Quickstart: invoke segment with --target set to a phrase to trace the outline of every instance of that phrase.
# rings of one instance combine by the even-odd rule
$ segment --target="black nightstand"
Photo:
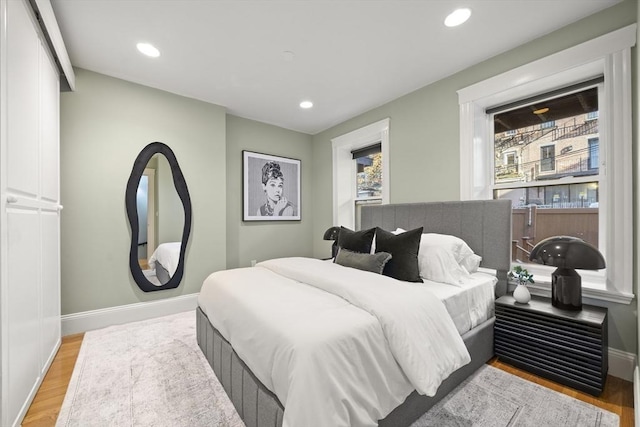
[[[528,304],[517,304],[512,296],[506,295],[496,300],[495,307],[496,314],[494,347],[496,355],[503,361],[541,376],[594,395],[601,394],[605,383],[608,367],[608,337],[607,308],[584,305],[582,311],[570,311],[558,309],[552,306],[549,299],[533,297]]]

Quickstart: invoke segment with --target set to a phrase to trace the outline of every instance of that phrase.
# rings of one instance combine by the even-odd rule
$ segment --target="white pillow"
[[[420,250],[418,256],[420,260],[420,253],[426,251],[422,247],[440,247],[452,253],[457,263],[466,270],[467,273],[477,273],[482,257],[475,254],[472,249],[468,246],[464,240],[454,236],[435,233],[425,233],[421,235]],[[407,231],[402,228],[398,228],[391,233],[396,235]]]
[[[473,250],[461,239],[454,236],[435,233],[426,233],[421,236],[420,250],[422,251],[423,247],[431,247],[436,246],[441,247],[451,252],[455,258],[456,262],[466,269],[470,273],[476,272],[482,258],[479,256],[474,254]]]
[[[462,284],[463,279],[468,278],[469,274],[464,267],[459,265],[451,251],[442,246],[433,245],[421,247],[419,252],[418,259],[419,268],[421,277],[428,280],[459,286]]]
[[[466,269],[469,273],[474,273],[478,271],[479,266],[482,259],[483,258],[476,254],[472,254],[463,259],[460,263],[460,265]]]
[[[377,252],[375,252],[376,248],[376,237],[374,234],[374,239],[373,239],[370,253],[373,254]],[[397,235],[405,232],[407,231],[401,228],[398,228],[390,233]]]

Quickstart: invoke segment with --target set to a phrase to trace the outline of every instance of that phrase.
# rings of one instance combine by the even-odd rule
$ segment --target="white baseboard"
[[[196,293],[154,301],[137,303],[103,309],[94,310],[71,314],[62,316],[61,320],[62,334],[64,336],[88,331],[102,328],[113,325],[144,320],[196,309],[198,293]]]
[[[636,367],[636,354],[625,352],[617,349],[609,348],[608,353],[609,365],[608,374],[631,382],[634,380],[634,371]]]

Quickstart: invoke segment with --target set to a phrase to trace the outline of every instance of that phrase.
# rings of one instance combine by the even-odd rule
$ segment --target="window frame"
[[[485,109],[556,89],[600,75],[604,75],[604,89],[600,95],[599,119],[603,125],[600,134],[600,183],[602,191],[599,196],[600,214],[599,238],[608,269],[595,272],[581,270],[584,297],[629,304],[633,298],[633,241],[632,136],[631,79],[632,75],[631,48],[636,42],[636,23],[477,83],[458,91],[460,112],[460,200],[493,199],[492,187],[493,172],[490,146],[493,142],[493,127]],[[550,296],[550,274],[553,268],[535,265],[536,281],[534,292]]]
[[[550,143],[540,147],[540,172],[556,172],[556,156],[555,152],[556,144],[554,143]],[[542,166],[547,163],[551,165],[547,168]],[[550,157],[545,157],[545,155],[551,153]],[[543,162],[546,160],[548,162]]]
[[[353,131],[331,139],[332,145],[333,180],[333,224],[355,229],[356,222],[355,202],[367,200],[362,198],[358,199],[356,191],[356,164],[352,156],[352,151],[380,142],[382,155],[383,181],[381,203],[388,204],[390,191],[389,154],[389,117]],[[373,199],[381,199],[377,197]]]

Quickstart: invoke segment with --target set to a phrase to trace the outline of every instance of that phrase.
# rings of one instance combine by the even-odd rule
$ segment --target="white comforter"
[[[171,277],[175,274],[178,264],[181,246],[181,242],[171,242],[169,243],[163,243],[158,246],[148,261],[149,269],[155,270],[156,266],[156,262],[160,263],[169,273]]]
[[[285,407],[283,427],[301,427],[374,426],[409,395],[413,389],[430,396],[435,394],[440,383],[452,372],[470,361],[466,348],[442,302],[430,293],[425,285],[398,281],[381,275],[344,267],[328,262],[305,258],[287,258],[263,262],[252,268],[221,271],[212,274],[205,281],[199,297],[199,304],[211,322],[230,343],[241,358],[265,386],[274,392]]]

